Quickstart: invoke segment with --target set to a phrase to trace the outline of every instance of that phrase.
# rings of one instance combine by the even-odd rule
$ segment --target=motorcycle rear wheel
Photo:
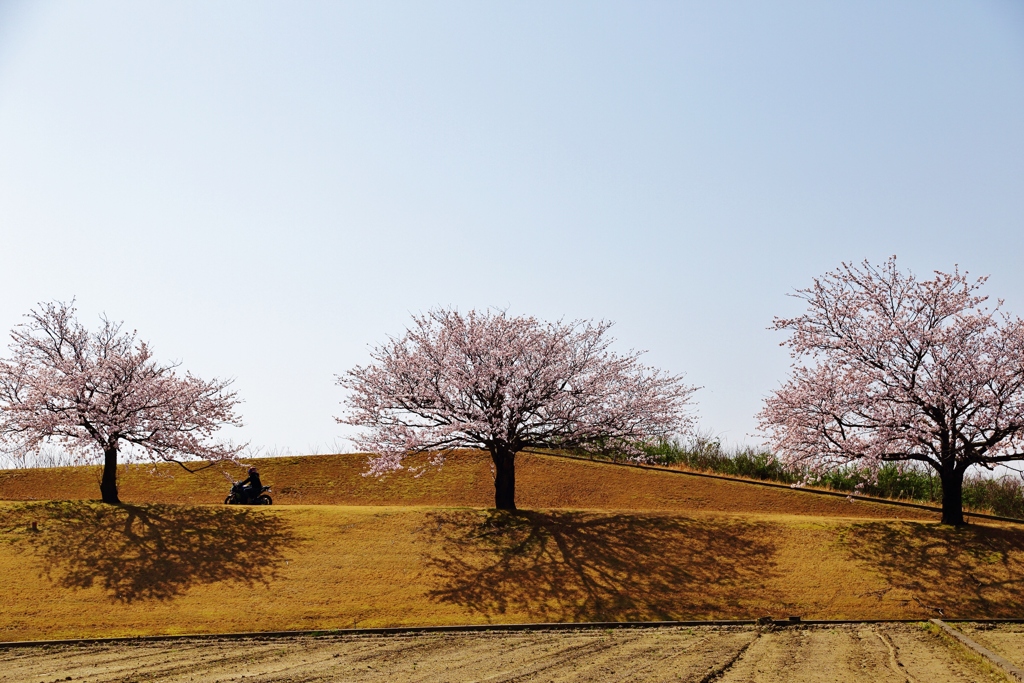
[[[269,495],[265,494],[261,494],[261,495],[257,497],[255,503],[259,505],[272,505],[272,499]]]

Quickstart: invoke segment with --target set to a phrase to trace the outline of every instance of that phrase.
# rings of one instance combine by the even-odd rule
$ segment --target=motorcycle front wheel
[[[257,497],[255,503],[259,505],[272,505],[272,499],[269,495],[265,494],[261,494],[261,495]]]
[[[232,495],[228,495],[230,496],[227,496],[224,502],[226,504],[233,504],[234,497]]]

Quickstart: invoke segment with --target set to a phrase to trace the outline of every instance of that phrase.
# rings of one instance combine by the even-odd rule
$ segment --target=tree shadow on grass
[[[240,582],[250,585],[269,583],[284,562],[283,553],[299,542],[288,523],[277,516],[249,508],[223,508],[168,505],[103,505],[85,502],[56,502],[19,506],[8,514],[23,520],[40,519],[38,531],[26,537],[44,563],[44,574],[60,587],[85,589],[99,584],[114,602],[130,603],[141,600],[168,600],[183,594],[194,586],[222,582]]]
[[[1019,617],[1024,610],[1024,529],[1013,527],[997,527],[977,526],[957,527],[911,522],[873,522],[855,525],[844,534],[843,539],[852,557],[879,571],[891,588],[909,592],[911,597],[905,602],[913,602],[934,616],[966,618],[1003,617]]]
[[[431,514],[426,530],[433,552],[427,559],[442,584],[429,595],[438,602],[453,603],[489,617],[509,613],[527,613],[532,619],[566,621],[623,621],[750,616],[752,603],[763,604],[767,598],[762,582],[774,573],[774,545],[768,540],[764,525],[733,521],[702,521],[675,516],[568,512],[488,512],[467,510]]]

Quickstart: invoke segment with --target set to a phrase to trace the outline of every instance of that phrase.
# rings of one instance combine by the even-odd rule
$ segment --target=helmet
[[[257,469],[253,466],[248,469],[248,473],[251,474],[257,473]]]

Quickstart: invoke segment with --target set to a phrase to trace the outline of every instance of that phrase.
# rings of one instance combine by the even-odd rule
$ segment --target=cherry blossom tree
[[[942,522],[963,525],[962,484],[966,470],[976,465],[991,469],[996,464],[1024,459],[1024,322],[1000,311],[1001,301],[992,311],[982,306],[987,298],[978,292],[987,279],[968,280],[967,274],[935,272],[933,279],[921,280],[899,271],[894,256],[881,266],[844,264],[794,295],[807,302],[807,312],[794,318],[775,318],[774,329],[792,332],[786,344],[795,360],[790,380],[768,398],[758,418],[773,447],[783,460],[821,470],[857,462],[872,470],[886,462],[917,461],[935,469],[943,486]]]
[[[439,308],[416,318],[404,335],[372,350],[373,364],[356,367],[337,379],[349,392],[347,414],[337,421],[366,428],[356,445],[372,453],[369,473],[380,475],[402,468],[403,458],[412,453],[434,452],[433,464],[440,464],[446,450],[475,447],[489,451],[494,466],[495,508],[515,511],[515,455],[527,448],[554,448],[620,452],[641,460],[640,443],[689,431],[694,420],[687,410],[695,388],[684,384],[681,376],[672,376],[641,364],[637,351],[621,356],[610,351],[609,323],[584,321],[551,323],[492,311],[463,313]]]
[[[126,446],[136,455],[185,465],[186,461],[196,457],[215,461],[235,458],[241,447],[210,443],[211,434],[222,425],[242,425],[234,410],[238,401],[227,380],[205,381],[186,373],[183,377],[176,372],[177,364],[156,363],[149,345],[136,339],[136,333],[122,333],[120,324],[103,318],[100,328],[92,333],[77,321],[73,304],[48,303],[27,314],[28,321],[11,332],[11,359],[0,360],[0,440],[7,450],[28,454],[55,442],[89,460],[102,454],[103,470],[100,489],[104,503],[119,503],[116,477],[119,450]]]

